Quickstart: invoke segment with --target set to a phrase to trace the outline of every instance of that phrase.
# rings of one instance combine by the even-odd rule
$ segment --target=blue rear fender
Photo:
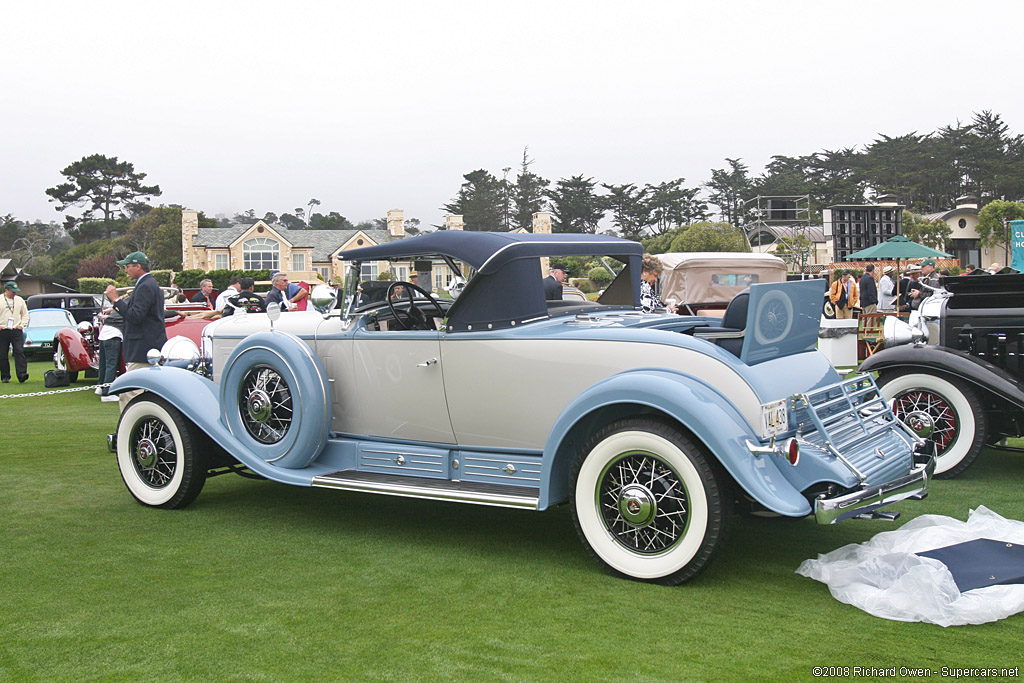
[[[549,474],[540,484],[540,510],[567,500],[572,462],[588,437],[609,421],[644,414],[649,416],[660,414],[677,421],[710,451],[745,492],[767,509],[786,516],[806,516],[812,508],[806,499],[783,475],[779,468],[781,459],[769,456],[754,456],[746,446],[747,439],[760,444],[760,439],[730,402],[713,388],[690,376],[666,370],[641,370],[618,374],[594,385],[579,395],[559,416],[545,445],[543,470]]]
[[[163,398],[234,458],[254,472],[271,480],[296,485],[310,486],[313,476],[333,470],[329,468],[310,467],[300,470],[282,468],[271,464],[258,457],[227,429],[222,416],[223,407],[219,401],[220,387],[210,380],[188,370],[172,367],[148,367],[126,373],[117,378],[110,388],[111,394],[132,390],[144,390]]]

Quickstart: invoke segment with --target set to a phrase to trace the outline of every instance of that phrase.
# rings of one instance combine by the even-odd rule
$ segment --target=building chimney
[[[392,209],[387,211],[387,226],[389,234],[392,239],[399,239],[405,237],[404,228],[404,209]]]
[[[445,225],[447,230],[464,230],[464,224],[463,215],[445,215]]]
[[[536,234],[552,234],[552,214],[549,212],[538,212],[532,214],[532,232]]]
[[[880,205],[887,206],[894,206],[898,204],[898,196],[894,194],[883,194],[875,198],[875,204]]]
[[[197,236],[199,228],[198,219],[198,212],[194,210],[182,209],[182,269],[198,269],[203,267],[200,265],[198,256],[193,248],[193,239]]]

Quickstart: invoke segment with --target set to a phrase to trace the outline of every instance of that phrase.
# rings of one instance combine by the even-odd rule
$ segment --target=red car
[[[70,382],[75,382],[80,372],[92,377],[97,377],[99,357],[98,325],[86,321],[81,323],[75,328],[67,327],[58,331],[54,340],[54,364],[57,369],[67,370]],[[206,319],[184,317],[187,312],[207,310],[196,304],[174,304],[168,299],[165,314],[166,331],[168,339],[177,336],[185,336],[194,342],[197,346],[201,346],[201,331],[212,320]],[[166,294],[174,295],[178,292],[170,288],[163,288]],[[119,374],[123,372],[125,367],[122,359]],[[129,292],[131,288],[119,290]]]

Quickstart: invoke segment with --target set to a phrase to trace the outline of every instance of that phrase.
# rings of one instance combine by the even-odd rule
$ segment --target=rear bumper
[[[816,521],[820,524],[833,524],[858,515],[869,514],[882,507],[909,498],[924,498],[927,494],[928,483],[932,476],[935,466],[935,457],[926,456],[926,460],[915,465],[908,474],[883,484],[831,498],[821,497],[814,501],[814,513]]]

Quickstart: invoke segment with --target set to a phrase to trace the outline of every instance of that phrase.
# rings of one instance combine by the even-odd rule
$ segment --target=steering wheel
[[[444,312],[436,300],[431,297],[427,292],[416,285],[405,281],[395,281],[388,288],[385,295],[386,300],[391,313],[404,330],[430,330],[435,329],[431,324],[426,314],[415,305],[414,291],[419,293],[424,297],[425,301],[432,305],[437,312],[437,317],[444,318]],[[395,308],[393,296],[395,291],[398,287],[403,287],[403,293],[399,300],[406,299],[408,303],[408,310]]]

